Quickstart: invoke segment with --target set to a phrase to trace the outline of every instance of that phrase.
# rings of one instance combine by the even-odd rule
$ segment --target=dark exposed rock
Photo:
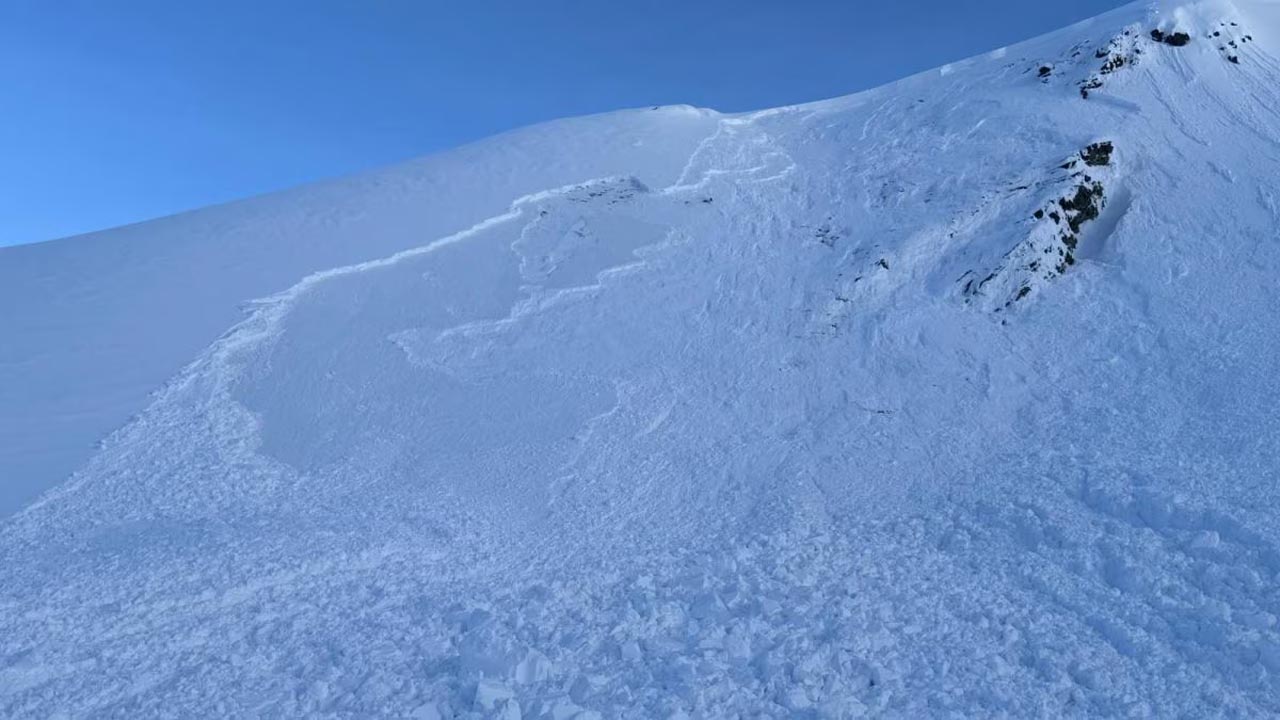
[[[1184,32],[1165,33],[1157,29],[1153,29],[1150,34],[1152,39],[1157,42],[1162,42],[1170,46],[1179,47],[1187,45],[1191,40],[1190,35]]]
[[[1109,74],[1123,67],[1128,61],[1125,55],[1121,54],[1110,55],[1108,60],[1100,67],[1100,74]]]
[[[1052,72],[1052,68],[1049,66],[1040,66],[1038,70],[1038,76],[1042,78],[1049,76]]]
[[[1097,218],[1099,214],[1101,201],[1103,197],[1103,189],[1101,183],[1094,182],[1090,185],[1079,185],[1073,197],[1060,199],[1059,204],[1066,213],[1068,225],[1073,233],[1078,233],[1082,224]]]
[[[1113,152],[1113,144],[1109,141],[1103,141],[1097,143],[1091,144],[1081,151],[1080,156],[1087,165],[1092,167],[1109,165],[1112,152]]]

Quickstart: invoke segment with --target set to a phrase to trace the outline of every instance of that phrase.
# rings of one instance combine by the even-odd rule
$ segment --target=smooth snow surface
[[[545,125],[369,177],[177,217],[101,236],[0,251],[0,471],[12,516],[0,524],[0,715],[8,717],[983,717],[1268,717],[1280,714],[1280,361],[1280,4],[1217,1],[1134,5],[1049,36],[850,97],[735,117],[685,107],[642,110]]]

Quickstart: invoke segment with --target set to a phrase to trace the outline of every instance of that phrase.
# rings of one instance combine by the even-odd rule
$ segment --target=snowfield
[[[680,106],[638,110],[543,125],[378,173],[70,240],[0,250],[0,483],[0,717],[412,717],[416,718],[793,717],[1272,717],[1280,715],[1280,2],[1141,2],[1050,35],[846,98],[734,116]]]

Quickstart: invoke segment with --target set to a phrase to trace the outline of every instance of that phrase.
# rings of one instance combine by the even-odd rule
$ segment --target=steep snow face
[[[163,322],[163,333],[113,334],[122,357],[144,357],[139,390],[184,358],[194,358],[90,458],[66,457],[57,437],[41,447],[79,472],[0,526],[0,710],[9,715],[384,715],[425,717],[774,716],[1268,716],[1280,713],[1280,529],[1277,516],[1280,193],[1280,5],[1259,2],[1134,5],[1037,40],[846,98],[731,117],[687,109],[641,111],[545,127],[382,176],[308,255],[317,211],[349,196],[348,185],[174,220],[108,247],[159,254],[160,232],[183,245],[178,257],[222,257],[203,281],[214,309],[186,327],[183,309],[204,297],[187,275],[110,288],[111,306],[97,307],[86,289],[41,315],[39,278],[84,255],[124,278],[89,242],[33,248],[10,303],[25,310],[2,387],[27,403],[4,422],[56,437],[62,420],[41,383],[82,373],[83,408],[103,403],[111,386],[55,327]],[[278,236],[250,250],[218,250],[223,215]],[[255,295],[242,320],[213,339],[234,302]]]
[[[63,241],[0,249],[0,386],[0,517],[14,512],[85,464],[98,441],[147,407],[148,396],[240,318],[243,303],[287,287],[310,272],[383,257],[458,231],[505,210],[514,197],[605,175],[629,174],[659,185],[673,182],[696,145],[715,128],[716,114],[682,106],[575,119],[529,128],[380,172]]]

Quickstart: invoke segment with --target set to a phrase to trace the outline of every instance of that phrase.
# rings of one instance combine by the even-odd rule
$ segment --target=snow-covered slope
[[[1280,230],[1280,5],[1259,0],[1134,4],[1058,33],[846,98],[737,116],[673,107],[554,123],[361,179],[196,213],[89,238],[1,251],[0,468],[13,515],[0,526],[0,714],[8,716],[824,717],[889,716],[1273,716],[1280,712],[1280,419]],[[25,498],[75,472],[32,503]]]
[[[243,302],[268,295],[313,272],[386,256],[459,231],[507,209],[512,198],[602,176],[631,174],[660,186],[673,182],[697,144],[717,126],[714,113],[681,106],[576,119],[534,127],[377,173],[58,242],[0,249],[0,334],[0,406],[7,410],[0,418],[0,516],[11,514],[85,463],[97,441],[146,407],[148,396],[240,318]]]

